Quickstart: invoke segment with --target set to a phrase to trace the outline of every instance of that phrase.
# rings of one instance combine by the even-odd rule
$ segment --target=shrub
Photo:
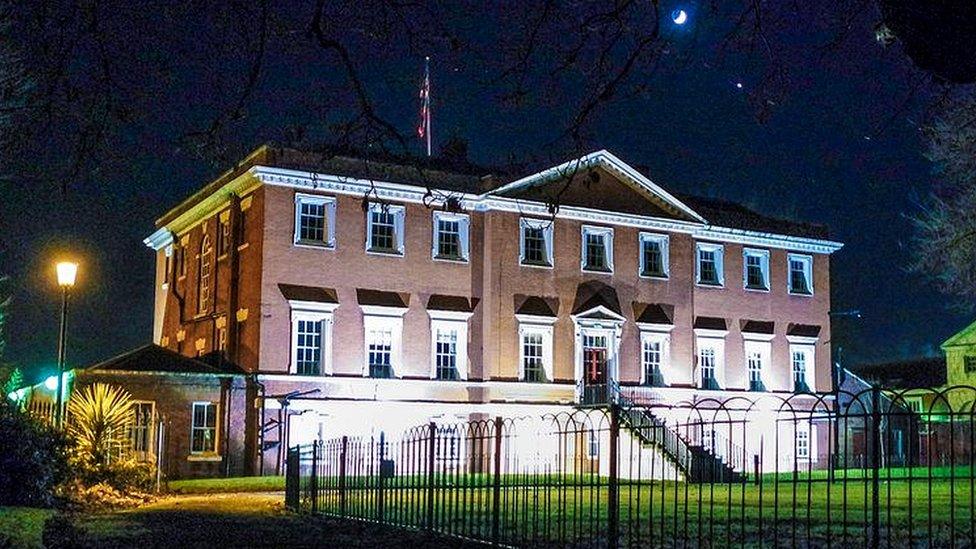
[[[0,398],[0,505],[45,507],[53,505],[55,488],[68,477],[67,445],[65,439],[52,428],[36,420],[14,406],[5,398]]]
[[[114,457],[119,456],[128,446],[127,430],[134,420],[134,412],[129,394],[124,389],[103,383],[95,383],[73,394],[68,404],[68,433],[73,442],[77,460],[81,465],[98,470],[108,465]]]

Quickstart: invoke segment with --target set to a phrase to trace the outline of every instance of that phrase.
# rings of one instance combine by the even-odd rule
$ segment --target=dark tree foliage
[[[926,129],[928,143],[927,156],[935,165],[941,184],[913,218],[917,230],[913,241],[917,252],[915,261],[911,266],[914,271],[927,276],[935,282],[941,291],[962,298],[957,304],[970,311],[976,301],[976,197],[976,91],[971,88],[956,90],[955,96],[946,101],[946,106]]]
[[[7,399],[3,397],[0,401],[0,505],[41,507],[53,505],[55,501],[55,488],[68,478],[66,440],[50,427],[37,421],[17,408]]]
[[[472,2],[349,0],[284,3],[237,0],[216,3],[136,1],[81,2],[52,0],[45,2],[8,2],[10,28],[36,85],[27,106],[21,110],[22,135],[12,156],[25,161],[14,169],[19,177],[40,179],[63,187],[108,173],[126,173],[134,154],[159,155],[163,146],[224,169],[260,141],[330,142],[343,147],[403,154],[409,152],[413,128],[394,120],[389,104],[390,89],[416,89],[422,58],[429,54],[438,69],[463,75],[473,94],[489,103],[501,119],[515,125],[526,108],[543,115],[553,131],[542,158],[518,158],[549,163],[592,149],[596,130],[617,102],[667,92],[657,88],[656,76],[667,71],[714,70],[728,63],[751,83],[745,93],[761,122],[806,84],[804,74],[813,63],[845,64],[873,47],[870,31],[882,17],[874,0],[810,2],[690,2],[692,24],[681,28],[671,23],[670,5],[653,0],[529,0],[522,2]],[[254,121],[267,100],[295,103],[296,117],[280,121]],[[316,75],[311,89],[290,89],[287,75],[297,67]],[[391,74],[415,59],[417,72]],[[161,120],[156,114],[161,102],[171,105]],[[442,92],[434,82],[435,112]],[[164,135],[146,131],[165,127]]]

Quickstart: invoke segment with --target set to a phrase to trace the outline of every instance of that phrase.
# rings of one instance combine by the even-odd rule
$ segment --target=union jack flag
[[[420,118],[420,122],[417,128],[417,132],[419,137],[426,140],[427,155],[431,156],[431,122],[430,97],[429,56],[425,60],[425,70],[424,79],[421,85],[419,96],[421,103]]]

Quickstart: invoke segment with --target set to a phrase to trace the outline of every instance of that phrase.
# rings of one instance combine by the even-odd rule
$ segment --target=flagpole
[[[427,97],[426,138],[427,156],[431,157],[431,125],[430,102],[430,88],[429,65],[430,56],[425,56],[425,78],[427,89]]]

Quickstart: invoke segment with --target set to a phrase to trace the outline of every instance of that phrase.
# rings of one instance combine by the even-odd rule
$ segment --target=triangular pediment
[[[589,320],[598,321],[600,320],[616,322],[622,322],[626,321],[626,318],[604,306],[597,306],[573,315],[571,316],[576,320]]]
[[[705,223],[704,218],[674,196],[651,181],[638,171],[606,151],[599,151],[506,184],[488,193],[492,195],[587,208],[597,210],[692,222]]]

